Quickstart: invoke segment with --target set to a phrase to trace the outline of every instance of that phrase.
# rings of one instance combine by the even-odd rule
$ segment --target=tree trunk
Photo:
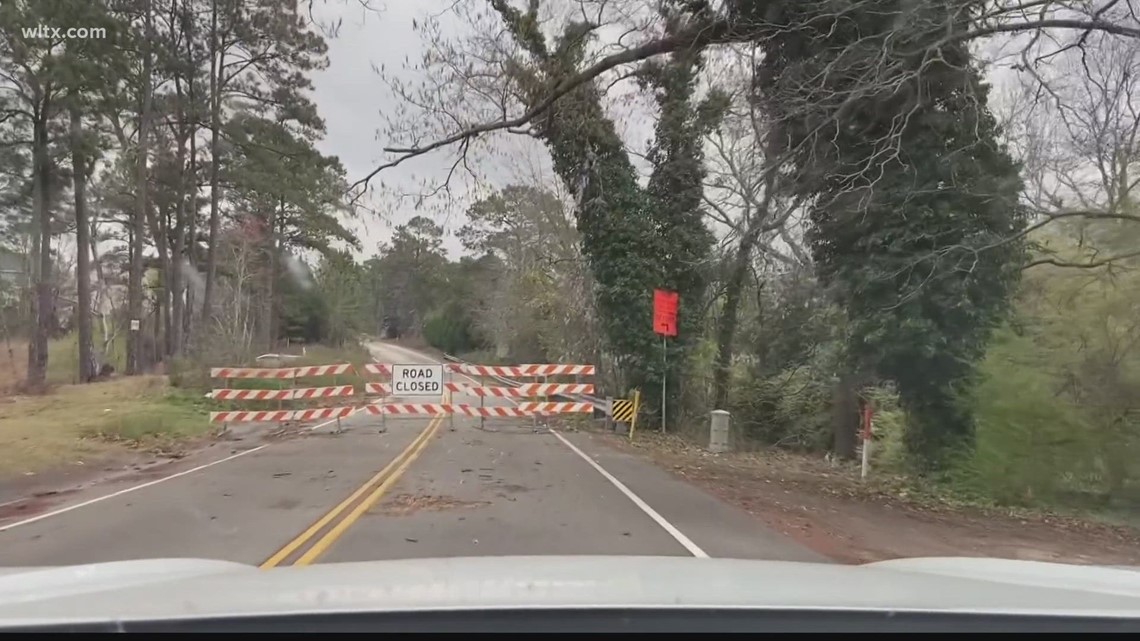
[[[183,318],[184,284],[182,274],[182,266],[185,259],[185,177],[182,185],[176,206],[173,239],[173,249],[170,262],[169,281],[171,306],[168,322],[169,356],[177,356],[183,351]],[[179,154],[183,157],[178,167],[183,167],[185,150],[180,148]]]
[[[196,274],[198,265],[197,254],[197,174],[195,135],[196,131],[190,136],[190,174],[193,182],[189,193],[186,229],[185,251],[188,268]],[[183,310],[183,341],[188,341],[194,338],[193,325],[195,296],[193,287],[186,287],[186,298]]]
[[[35,295],[33,299],[33,311],[34,325],[28,353],[27,383],[30,388],[41,388],[45,385],[48,360],[47,346],[54,321],[54,299],[52,289],[52,260],[51,253],[52,215],[49,200],[50,188],[47,117],[47,101],[44,100],[39,113],[35,114],[33,125],[33,210],[37,221],[33,249],[35,255],[34,274]]]
[[[834,453],[841,459],[853,459],[856,452],[856,441],[859,425],[859,412],[856,391],[857,380],[855,376],[845,372],[836,381],[833,399],[833,418]]]
[[[211,65],[210,88],[211,128],[210,208],[206,273],[202,310],[202,318],[207,323],[211,315],[216,275],[216,246],[220,223],[219,203],[220,189],[219,157],[220,153],[221,100],[220,98],[222,74],[224,69],[224,49],[219,42],[217,15],[217,0],[212,3],[210,45]]]
[[[267,339],[267,351],[272,352],[276,343],[277,333],[276,328],[277,290],[276,286],[278,269],[278,224],[284,213],[284,200],[283,196],[280,200],[280,210],[270,214],[269,227],[269,244],[268,271],[266,287],[267,297],[267,303],[265,313],[265,323]]]
[[[169,341],[170,329],[170,311],[169,303],[171,291],[170,280],[172,270],[171,265],[169,246],[169,236],[164,222],[165,216],[158,213],[155,208],[148,206],[146,212],[146,221],[159,256],[159,261],[162,277],[162,288],[158,294],[156,302],[158,306],[155,325],[155,349],[163,345],[163,353],[168,355],[171,351],[169,344],[164,345],[163,334]]]
[[[142,342],[142,277],[143,239],[148,208],[148,149],[152,90],[151,86],[152,60],[151,42],[152,32],[152,17],[150,0],[144,0],[143,6],[145,25],[143,52],[141,111],[139,120],[136,168],[136,202],[131,218],[131,245],[128,286],[128,330],[126,374],[131,375],[140,373],[142,368],[141,356]],[[160,239],[156,239],[156,244],[160,244]]]
[[[92,348],[91,287],[91,273],[89,248],[90,240],[90,224],[88,218],[86,204],[87,162],[83,148],[82,122],[79,110],[74,105],[69,109],[73,180],[74,208],[76,227],[76,244],[77,258],[76,267],[77,289],[77,323],[79,363],[78,368],[79,382],[86,383],[93,379],[96,374]]]
[[[195,98],[195,77],[192,72],[187,78],[187,89],[188,103],[192,110],[189,120],[189,129],[187,137],[189,142],[189,166],[183,178],[190,184],[183,183],[186,201],[175,237],[178,278],[180,285],[175,301],[174,322],[177,327],[178,337],[175,343],[176,353],[181,353],[191,335],[193,301],[191,289],[187,285],[182,269],[196,269],[197,261],[195,255],[196,242],[197,190],[196,142],[198,117]],[[192,68],[197,68],[193,53],[194,23],[192,4],[187,2],[183,19],[184,40],[186,44],[186,59]]]
[[[742,296],[744,284],[760,227],[756,224],[745,233],[738,248],[726,288],[726,298],[717,329],[717,354],[714,373],[714,409],[726,409],[730,379],[735,335],[738,325],[738,311]]]

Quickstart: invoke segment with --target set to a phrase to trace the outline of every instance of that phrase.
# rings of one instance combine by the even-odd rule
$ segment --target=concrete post
[[[730,413],[723,410],[713,410],[711,414],[709,437],[709,451],[715,453],[729,452],[731,450],[730,439]]]
[[[613,397],[606,397],[605,402],[605,425],[606,431],[614,431],[616,422],[613,418]]]

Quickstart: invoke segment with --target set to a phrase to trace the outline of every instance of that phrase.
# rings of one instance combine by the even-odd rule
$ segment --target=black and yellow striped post
[[[632,399],[613,399],[613,420],[624,423],[631,423],[634,415],[634,404]]]
[[[612,404],[612,418],[616,423],[625,423],[628,427],[625,433],[632,439],[640,403],[640,390],[633,390],[630,399],[613,399]]]

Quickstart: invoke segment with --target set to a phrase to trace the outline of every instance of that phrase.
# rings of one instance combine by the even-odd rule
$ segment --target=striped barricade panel
[[[294,413],[292,410],[273,410],[271,411],[232,411],[210,412],[209,417],[209,422],[214,423],[221,422],[225,423],[238,422],[278,422],[291,420]]]
[[[454,413],[472,417],[497,418],[516,418],[527,417],[531,415],[515,407],[493,406],[495,407],[479,407],[467,405],[456,405]]]
[[[249,401],[272,400],[288,400],[293,398],[293,390],[289,389],[242,389],[220,388],[211,390],[210,398],[217,400],[245,400]]]
[[[210,374],[211,378],[221,378],[225,379],[232,378],[275,379],[289,379],[294,378],[295,368],[252,368],[230,367],[222,367],[220,368],[210,368]]]
[[[297,400],[352,396],[356,393],[353,385],[339,385],[334,386],[303,388],[294,389],[292,399]]]
[[[456,363],[449,363],[444,365],[447,371],[472,376],[489,377],[493,376],[508,377],[514,377],[523,376],[521,368],[513,366],[492,366]]]
[[[370,396],[389,396],[391,392],[389,387],[385,384],[381,383],[370,383],[365,383],[364,390],[364,394]]]
[[[332,376],[350,374],[354,374],[355,370],[352,364],[348,363],[343,364],[304,366],[295,368],[295,378],[309,377]]]
[[[365,405],[365,409],[371,414],[376,415],[403,416],[438,416],[452,414],[454,405],[448,404],[374,404]]]
[[[523,391],[523,396],[545,396],[563,394],[593,394],[594,390],[594,384],[559,384],[533,383],[531,384],[524,384],[517,388]]]
[[[519,387],[483,386],[473,384],[451,383],[445,383],[445,389],[454,393],[460,393],[475,396],[508,398],[525,396]]]
[[[381,363],[368,363],[363,366],[363,369],[366,374],[385,376],[391,376],[392,370],[390,365]]]
[[[324,419],[341,418],[345,418],[355,413],[360,408],[352,407],[338,407],[334,408],[318,408],[303,410],[297,410],[293,412],[292,420],[299,421],[310,421]]]
[[[595,366],[591,365],[573,364],[523,364],[516,367],[521,372],[520,376],[549,376],[562,375],[593,376],[595,373]]]
[[[593,406],[589,403],[559,402],[525,402],[519,404],[518,408],[522,411],[532,414],[547,414],[568,413],[593,412]]]

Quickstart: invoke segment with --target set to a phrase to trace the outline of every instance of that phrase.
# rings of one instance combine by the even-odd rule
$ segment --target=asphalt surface
[[[335,433],[333,424],[305,430],[288,438],[266,439],[267,426],[247,427],[236,440],[171,466],[57,495],[34,512],[0,518],[0,567],[59,565],[150,558],[210,558],[271,567],[327,562],[429,557],[587,554],[700,556],[819,561],[823,558],[768,528],[752,516],[668,474],[645,460],[611,449],[588,433],[536,430],[530,419],[474,419],[382,418],[361,412],[343,421],[343,432]],[[388,343],[372,345],[376,361],[390,363],[431,363],[431,358]],[[390,402],[427,403],[439,400],[406,398]]]

